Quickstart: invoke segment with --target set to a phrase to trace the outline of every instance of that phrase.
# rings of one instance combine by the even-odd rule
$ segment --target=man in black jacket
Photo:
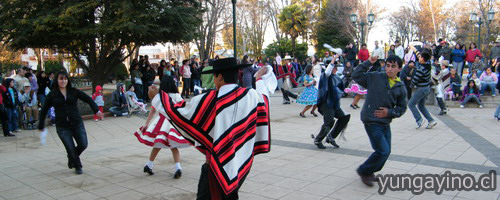
[[[118,116],[128,115],[128,106],[124,90],[124,84],[122,83],[118,83],[116,87],[117,87],[117,90],[114,91],[111,98],[113,107],[110,108],[109,111],[114,114],[115,117]]]
[[[351,63],[351,66],[356,66],[355,63],[356,59],[357,51],[354,47],[352,43],[349,43],[346,47],[345,51],[346,53],[346,60]]]

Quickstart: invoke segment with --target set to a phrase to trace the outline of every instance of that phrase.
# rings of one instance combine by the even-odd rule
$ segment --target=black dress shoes
[[[329,143],[336,148],[339,148],[339,146],[335,141],[334,139],[328,139],[327,137],[326,142]]]
[[[180,169],[176,170],[176,172],[174,173],[174,177],[175,179],[179,179],[182,175],[182,171]]]
[[[143,173],[148,173],[150,175],[154,175],[154,173],[151,168],[150,169],[147,165],[145,166],[143,171],[145,172]]]
[[[315,145],[320,149],[326,149],[326,147],[320,142],[314,142]]]
[[[75,167],[75,173],[79,175],[83,173],[83,171],[81,167],[77,167],[76,169]]]
[[[10,133],[6,134],[3,136],[7,137],[11,137],[16,136],[14,134]]]

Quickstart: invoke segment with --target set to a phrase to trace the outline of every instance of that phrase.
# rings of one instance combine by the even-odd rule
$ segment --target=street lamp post
[[[236,43],[237,45],[236,36],[236,4],[237,0],[232,0],[233,12],[233,53],[235,58],[237,58],[237,48]]]
[[[365,43],[364,42],[364,26],[367,25],[365,21],[361,19],[359,24],[361,27],[361,44]],[[373,13],[369,13],[367,17],[368,25],[370,25],[371,26],[374,20],[375,15]],[[357,14],[354,13],[350,15],[350,19],[354,26],[356,26],[357,20]]]
[[[476,22],[476,23],[478,26],[478,37],[477,48],[480,49],[481,42],[480,38],[481,32],[481,26],[483,23],[484,22],[481,17],[477,17],[477,15],[475,12],[471,12],[470,15],[469,21],[472,23]],[[495,12],[491,9],[490,10],[487,14],[487,19],[490,24],[493,20]]]

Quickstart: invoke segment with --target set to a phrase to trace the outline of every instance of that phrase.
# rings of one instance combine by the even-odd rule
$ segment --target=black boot
[[[150,175],[154,175],[154,173],[151,168],[147,167],[149,166],[147,165],[145,166],[143,171],[145,172],[143,173],[148,173]]]

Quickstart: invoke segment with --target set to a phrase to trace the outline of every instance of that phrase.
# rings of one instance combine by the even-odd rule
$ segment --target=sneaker
[[[417,129],[418,129],[422,126],[423,122],[423,120],[421,120],[417,122],[416,130]]]
[[[95,118],[95,122],[98,122],[100,120],[96,119]]]
[[[174,174],[173,178],[175,179],[179,179],[182,175],[182,171],[179,169],[178,168]]]
[[[427,129],[431,129],[438,124],[437,123],[436,121],[431,121],[433,122],[429,122],[426,128]]]
[[[495,97],[496,95],[497,94],[492,94],[492,97]]]
[[[483,108],[483,105],[479,105],[479,108]]]
[[[465,106],[464,105],[460,105],[460,108],[465,108]]]
[[[332,137],[332,139],[327,138],[326,141],[326,143],[328,143],[332,145],[333,147],[338,148],[339,148],[339,146]]]

